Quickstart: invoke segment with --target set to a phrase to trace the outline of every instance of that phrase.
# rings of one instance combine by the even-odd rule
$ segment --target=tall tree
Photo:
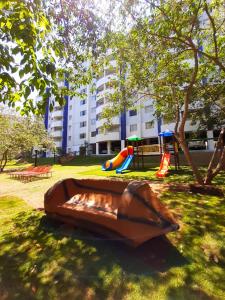
[[[51,137],[49,137],[47,132],[44,127],[42,119],[31,118],[23,117],[17,115],[10,112],[0,112],[0,129],[1,127],[0,136],[0,172],[3,171],[7,163],[9,157],[15,157],[19,154],[29,151],[31,151],[34,146],[40,146],[52,150],[56,147]]]
[[[203,178],[191,156],[185,138],[185,126],[190,111],[199,100],[204,101],[204,99],[200,93],[206,78],[211,76],[217,72],[217,80],[220,86],[224,81],[224,53],[223,49],[225,38],[224,26],[222,26],[225,21],[224,13],[225,9],[222,1],[192,1],[188,0],[180,1],[149,1],[123,1],[123,8],[131,15],[133,22],[133,26],[123,38],[123,44],[112,43],[113,39],[107,39],[108,46],[115,49],[115,57],[118,52],[118,47],[122,47],[124,52],[126,52],[125,59],[130,67],[126,82],[127,89],[133,98],[144,97],[149,96],[155,100],[155,106],[158,113],[167,117],[176,116],[175,134],[184,152],[186,158],[191,167],[196,178],[199,183],[209,183],[207,177]],[[220,171],[224,164],[223,159],[225,147],[220,147],[220,161],[219,159]],[[145,2],[147,9],[145,15],[139,15],[140,9],[140,2]],[[197,86],[200,89],[198,94]]]

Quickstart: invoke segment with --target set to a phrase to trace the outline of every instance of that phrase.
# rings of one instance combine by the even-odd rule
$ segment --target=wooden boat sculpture
[[[114,239],[120,239],[135,247],[152,238],[173,231],[177,230],[179,226],[172,215],[165,206],[161,204],[147,183],[142,181],[130,181],[83,179],[79,180],[70,178],[58,182],[46,192],[44,201],[45,211],[47,216],[96,232],[100,233]]]

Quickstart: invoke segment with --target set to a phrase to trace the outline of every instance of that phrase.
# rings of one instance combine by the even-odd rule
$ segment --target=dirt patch
[[[164,191],[181,192],[187,192],[196,194],[198,193],[199,194],[212,195],[220,197],[224,197],[224,193],[223,192],[220,188],[213,186],[207,185],[205,186],[197,184],[180,184],[165,183],[167,184],[159,183],[155,183],[149,182],[149,184],[153,191],[154,192],[159,195],[163,193]]]
[[[220,188],[213,186],[207,185],[203,186],[198,184],[190,184],[189,187],[190,187],[190,191],[194,193],[198,193],[202,194],[211,195],[222,197],[224,197],[224,193],[223,192]]]

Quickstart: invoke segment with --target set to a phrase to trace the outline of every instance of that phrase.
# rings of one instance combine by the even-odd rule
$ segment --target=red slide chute
[[[156,176],[159,178],[165,177],[168,173],[168,169],[170,164],[170,160],[171,154],[169,153],[164,153],[162,157],[159,170],[156,172]]]

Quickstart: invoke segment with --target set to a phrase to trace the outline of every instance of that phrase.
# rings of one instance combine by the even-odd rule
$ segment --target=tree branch
[[[189,102],[193,87],[196,81],[197,76],[198,72],[198,55],[193,43],[190,37],[189,42],[193,45],[194,63],[194,67],[190,81],[190,82],[186,90],[184,104],[184,109],[182,117],[180,126],[179,127],[179,133],[183,135],[185,125],[187,118],[189,107]]]
[[[217,36],[216,38],[217,32],[214,20],[209,11],[208,5],[207,1],[203,1],[205,2],[204,9],[205,7],[205,11],[210,21],[212,27],[213,33],[214,48],[215,50],[215,56],[218,60],[218,49]]]

